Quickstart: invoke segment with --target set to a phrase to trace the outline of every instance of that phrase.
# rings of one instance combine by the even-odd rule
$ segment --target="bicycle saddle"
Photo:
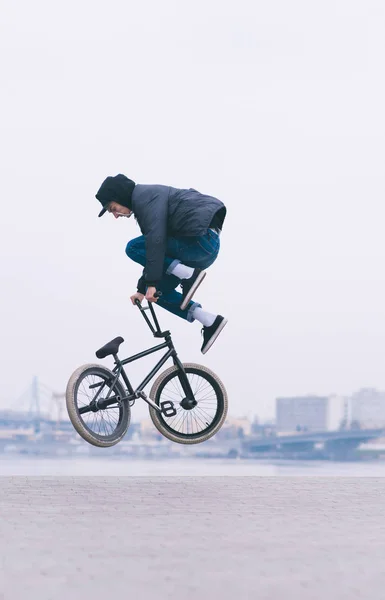
[[[119,350],[119,346],[125,341],[122,337],[117,337],[112,340],[96,351],[96,356],[100,359],[104,358],[109,355],[113,355],[117,354]]]

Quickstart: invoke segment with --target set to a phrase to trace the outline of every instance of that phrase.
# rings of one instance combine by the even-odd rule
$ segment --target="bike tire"
[[[155,409],[150,406],[149,411],[153,424],[162,435],[174,442],[184,444],[196,444],[204,442],[214,436],[221,428],[227,416],[228,404],[228,399],[226,390],[220,378],[212,371],[205,366],[193,363],[187,363],[182,365],[187,373],[198,375],[210,383],[215,391],[218,402],[218,408],[212,422],[204,431],[190,434],[181,433],[174,430],[165,421],[164,416]],[[177,376],[179,370],[177,366],[172,366],[159,375],[152,387],[149,395],[153,402],[159,406],[162,401],[162,393],[167,383]]]
[[[72,424],[75,429],[84,440],[93,445],[99,447],[109,447],[118,443],[125,435],[130,423],[131,411],[127,401],[122,402],[118,409],[119,413],[119,420],[117,424],[116,430],[109,435],[101,435],[91,430],[87,425],[79,412],[77,400],[77,393],[80,385],[86,376],[91,376],[93,375],[102,379],[113,380],[115,376],[108,368],[98,364],[86,364],[75,370],[68,382],[66,392],[66,401],[67,411]],[[114,392],[121,397],[126,395],[121,383],[117,381],[114,386]]]

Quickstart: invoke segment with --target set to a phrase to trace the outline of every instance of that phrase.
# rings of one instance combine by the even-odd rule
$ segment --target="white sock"
[[[193,318],[194,318],[200,322],[203,326],[208,326],[206,327],[212,326],[217,316],[208,312],[197,306],[194,310],[192,314]]]
[[[180,279],[186,279],[190,278],[193,274],[194,272],[194,268],[185,265],[181,263],[179,263],[169,272],[173,275],[179,278]]]

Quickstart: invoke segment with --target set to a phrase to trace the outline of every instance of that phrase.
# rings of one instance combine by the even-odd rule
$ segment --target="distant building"
[[[325,397],[321,396],[309,395],[310,396],[277,398],[276,401],[276,424],[277,432],[282,433],[293,433],[298,432],[335,430],[339,429],[343,421],[344,409],[344,399],[336,396],[331,396]]]
[[[355,426],[367,429],[370,428],[380,428],[385,427],[385,392],[372,388],[364,388],[352,395],[350,399],[350,413],[351,423],[353,427]]]

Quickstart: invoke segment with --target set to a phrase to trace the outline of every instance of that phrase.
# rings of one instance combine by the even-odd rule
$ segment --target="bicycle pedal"
[[[163,414],[167,417],[171,417],[176,416],[177,412],[177,411],[174,407],[174,403],[170,401],[167,401],[160,403],[160,406]]]

